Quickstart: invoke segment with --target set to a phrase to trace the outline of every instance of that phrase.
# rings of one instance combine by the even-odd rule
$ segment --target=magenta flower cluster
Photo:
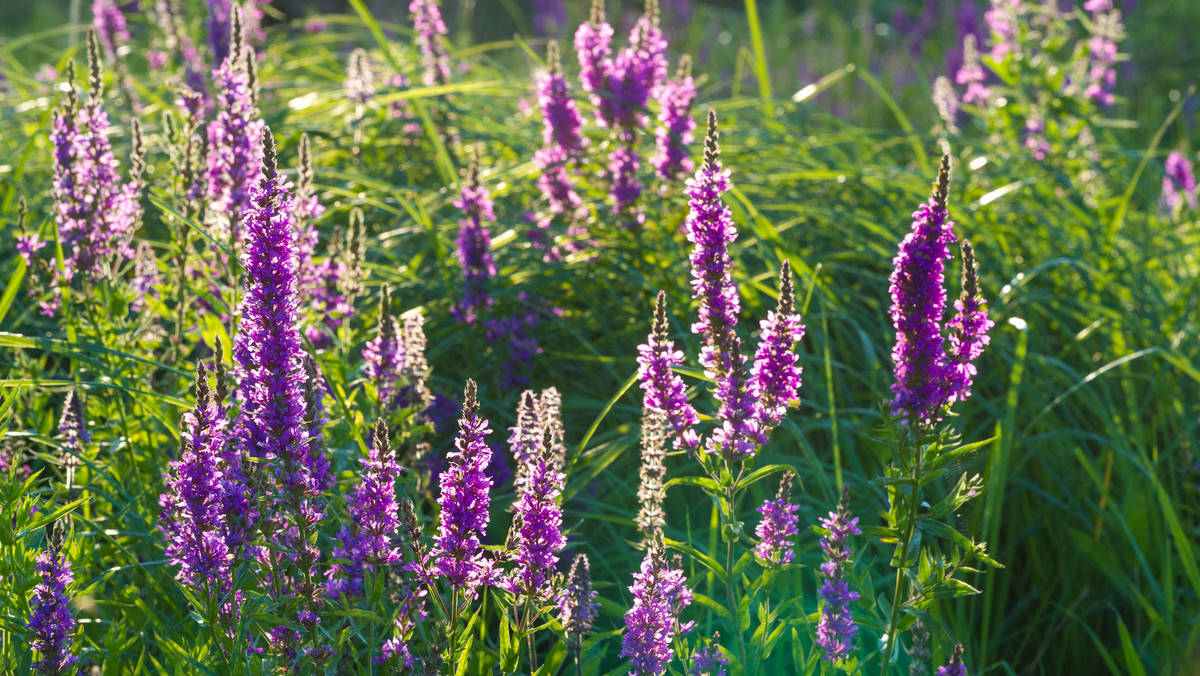
[[[683,379],[671,370],[682,364],[684,355],[669,338],[664,291],[660,291],[657,297],[652,330],[645,343],[638,347],[639,383],[643,393],[643,404],[647,410],[663,415],[674,433],[674,445],[676,449],[696,449],[701,441],[693,428],[699,421],[698,414],[688,401]]]
[[[634,675],[641,676],[656,676],[665,673],[667,665],[673,656],[672,642],[675,636],[688,632],[692,627],[691,623],[679,624],[679,614],[692,602],[693,596],[681,569],[667,560],[659,544],[654,544],[644,557],[639,572],[633,574],[634,583],[628,588],[634,599],[631,609],[625,613],[626,630],[623,636],[620,656],[629,660]]]
[[[30,647],[41,655],[41,659],[34,661],[31,665],[34,671],[45,676],[63,676],[70,673],[79,658],[72,651],[75,624],[66,590],[73,578],[69,563],[61,550],[60,543],[48,542],[48,548],[37,555],[36,568],[39,578],[29,601],[32,611],[28,624]]]
[[[1197,207],[1197,185],[1192,164],[1187,155],[1177,150],[1171,152],[1166,159],[1164,166],[1165,172],[1162,183],[1161,200],[1163,207],[1169,212],[1174,212],[1186,203],[1189,209],[1195,211]]]
[[[763,516],[755,531],[759,541],[755,548],[755,555],[772,567],[792,563],[795,557],[793,537],[798,534],[799,517],[795,513],[800,507],[790,501],[790,490],[794,474],[788,470],[782,478],[777,496],[774,500],[768,499],[756,510]]]
[[[414,36],[421,54],[424,71],[423,81],[425,85],[444,84],[450,79],[450,67],[443,40],[447,30],[442,18],[438,0],[411,0],[409,7],[414,29]]]
[[[238,245],[242,237],[240,229],[251,199],[251,189],[260,181],[262,161],[261,138],[265,127],[258,115],[246,60],[254,57],[252,50],[246,50],[241,40],[235,37],[228,55],[213,72],[213,83],[216,94],[216,114],[207,127],[208,150],[207,154],[206,191],[217,239]]]
[[[459,232],[456,240],[458,257],[464,280],[463,295],[453,314],[459,321],[470,323],[475,322],[481,311],[491,307],[492,301],[487,288],[489,282],[496,274],[496,267],[490,250],[491,240],[485,222],[495,221],[492,198],[489,191],[479,183],[478,165],[472,165],[468,178],[461,188],[459,198],[453,204],[467,217],[459,221]]]
[[[820,571],[824,580],[818,592],[824,602],[818,624],[816,642],[822,648],[825,659],[835,662],[849,656],[853,649],[853,641],[857,633],[849,604],[858,600],[859,594],[851,590],[844,576],[845,567],[851,556],[851,549],[848,543],[849,536],[862,534],[858,524],[858,518],[849,516],[849,491],[847,486],[843,491],[837,510],[820,519],[821,526],[829,531],[828,535],[821,539],[820,545],[827,559],[821,564]]]

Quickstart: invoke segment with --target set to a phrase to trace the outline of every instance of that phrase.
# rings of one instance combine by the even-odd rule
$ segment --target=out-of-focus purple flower
[[[93,25],[108,60],[113,62],[118,56],[119,50],[124,43],[130,40],[130,36],[124,15],[115,0],[93,0],[92,6],[93,20]]]
[[[379,418],[373,431],[371,447],[367,458],[363,459],[362,482],[346,497],[350,526],[343,526],[338,536],[340,543],[334,551],[334,558],[349,560],[346,564],[336,564],[329,569],[328,593],[332,596],[362,594],[365,574],[377,566],[385,566],[401,561],[400,549],[393,545],[393,538],[401,527],[399,504],[396,497],[398,478],[403,469],[396,461],[395,453],[390,444],[388,427],[383,418]]]
[[[666,315],[665,293],[660,291],[657,297],[652,330],[645,343],[638,347],[639,380],[643,393],[643,405],[647,410],[663,415],[673,434],[673,446],[677,449],[693,450],[699,446],[699,437],[693,428],[699,421],[698,415],[687,399],[686,390],[682,378],[671,370],[683,362],[683,354],[668,337],[668,325]]]
[[[314,386],[306,372],[300,334],[295,273],[295,232],[290,222],[291,185],[277,171],[274,142],[269,129],[264,129],[261,138],[263,150],[262,181],[251,189],[244,222],[246,240],[242,260],[245,273],[245,291],[239,310],[241,321],[233,353],[238,366],[240,411],[236,432],[242,449],[252,457],[262,459],[275,486],[271,498],[299,524],[312,528],[324,517],[324,504],[320,497],[332,484],[328,460],[314,445],[309,423],[310,413],[304,388]]]
[[[958,3],[954,14],[958,48],[947,50],[945,60],[945,73],[951,76],[955,75],[963,66],[965,62],[965,42],[968,35],[973,36],[976,46],[987,40],[988,34],[982,23],[977,0],[969,0]]]
[[[581,553],[574,557],[565,585],[561,590],[557,600],[560,622],[569,639],[577,641],[583,636],[591,632],[593,624],[599,613],[599,604],[595,602],[597,594],[592,588],[589,562],[587,556]]]
[[[412,145],[423,133],[423,129],[409,101],[402,99],[391,102],[388,108],[388,116],[403,122],[401,129],[405,137],[403,145]],[[394,73],[383,80],[386,86],[396,88],[408,88],[411,84],[407,76],[401,73]]]
[[[799,518],[795,513],[799,506],[791,502],[790,497],[791,486],[794,474],[788,470],[782,477],[776,499],[766,501],[756,510],[763,516],[754,533],[760,540],[755,549],[755,554],[771,568],[794,561],[794,542],[791,538],[799,533],[798,526]]]
[[[32,613],[27,624],[30,647],[41,655],[41,659],[34,661],[31,666],[36,673],[48,676],[64,676],[70,673],[79,659],[72,652],[75,624],[66,587],[74,581],[69,562],[63,553],[60,537],[52,528],[47,530],[47,549],[38,554],[36,561],[39,581],[34,587],[30,601]]]
[[[167,52],[160,50],[150,50],[145,53],[148,68],[152,71],[159,71],[163,69],[168,65],[169,59]]]
[[[1049,142],[1045,135],[1045,122],[1040,112],[1035,110],[1030,113],[1025,123],[1026,137],[1024,144],[1034,159],[1040,162],[1044,161],[1051,149]]]
[[[269,4],[271,0],[248,0],[243,4],[233,4],[231,0],[206,0],[208,11],[207,25],[209,42],[213,63],[220,63],[226,60],[232,51],[235,42],[241,42],[248,39],[261,40],[265,39],[265,34],[260,25],[265,12],[258,5]],[[236,17],[240,12],[242,17]]]
[[[741,340],[735,331],[741,304],[732,277],[732,261],[728,248],[738,237],[730,209],[721,201],[721,195],[730,189],[729,171],[720,164],[716,115],[710,108],[705,145],[704,164],[686,184],[689,198],[689,212],[685,224],[688,238],[694,245],[690,256],[693,294],[700,304],[698,321],[693,324],[692,331],[703,336],[704,343],[699,359],[707,375],[716,381],[714,397],[719,403],[717,418],[718,425],[707,445],[708,452],[721,454],[730,458],[752,455],[757,445],[767,441],[758,426],[754,400],[749,391],[744,365],[746,358],[741,349]]]
[[[805,329],[799,314],[794,311],[794,298],[790,263],[785,260],[781,266],[778,305],[760,324],[762,332],[750,375],[749,392],[756,402],[760,429],[765,434],[782,420],[788,409],[796,401],[801,383],[802,368],[796,365],[797,359],[794,346],[803,338]]]
[[[323,17],[311,17],[304,22],[304,31],[312,33],[317,33],[324,32],[328,27],[328,23]]]
[[[373,662],[386,662],[394,660],[396,664],[406,669],[412,669],[420,660],[413,655],[409,647],[409,641],[420,622],[427,617],[424,600],[427,594],[425,589],[413,590],[406,588],[402,592],[404,600],[393,621],[393,635],[382,645],[380,656],[373,658]]]
[[[446,50],[443,40],[447,30],[441,15],[439,0],[411,0],[409,9],[413,23],[415,39],[422,56],[422,63],[424,70],[423,82],[427,85],[444,84],[450,80],[450,69]]]
[[[1183,152],[1176,150],[1169,154],[1164,165],[1165,173],[1162,184],[1161,202],[1167,211],[1173,213],[1185,203],[1194,212],[1197,208],[1197,185],[1191,161]]]
[[[961,643],[956,645],[950,661],[946,666],[936,668],[936,676],[968,676],[965,666],[962,661],[963,647]]]
[[[890,313],[897,333],[892,355],[895,366],[895,381],[892,386],[892,410],[913,425],[925,425],[941,420],[940,410],[952,393],[952,376],[943,347],[942,324],[946,303],[944,280],[945,261],[950,260],[949,246],[956,240],[946,207],[949,179],[949,157],[944,155],[933,196],[913,214],[912,230],[902,242],[893,263],[894,269],[890,279],[892,304]]]
[[[645,126],[647,121],[646,106],[653,92],[666,77],[668,66],[665,55],[667,43],[659,26],[657,1],[651,0],[646,4],[646,12],[638,19],[629,36],[629,44],[613,58],[603,61],[604,86],[599,89],[597,108],[597,122],[600,126],[623,130],[628,133]]]
[[[729,666],[729,660],[719,644],[720,633],[715,631],[707,646],[697,648],[691,657],[692,666],[687,672],[688,676],[726,676],[727,672],[725,667]]]
[[[606,20],[603,0],[593,0],[590,19],[579,26],[574,37],[574,45],[581,71],[580,80],[583,90],[589,93],[592,106],[599,108],[603,99],[602,95],[606,88],[607,73],[611,63],[609,59],[614,29]]]
[[[350,102],[359,106],[365,106],[375,94],[374,76],[371,70],[369,57],[366,51],[360,48],[353,51],[350,56],[347,66],[345,79],[343,85],[347,98]]]
[[[559,502],[565,479],[555,461],[549,435],[546,431],[539,429],[542,434],[523,474],[519,479],[519,496],[514,506],[514,545],[513,559],[518,567],[504,584],[508,591],[533,599],[548,600],[552,597],[551,577],[559,561],[559,555],[566,541],[561,532],[562,512]]]
[[[441,510],[439,529],[433,553],[437,573],[446,578],[453,589],[474,599],[480,585],[488,583],[491,576],[491,562],[485,558],[481,545],[489,520],[490,489],[492,484],[485,471],[491,460],[492,452],[484,438],[491,432],[486,419],[480,417],[476,383],[469,379],[465,386],[463,408],[454,450],[448,454],[449,467],[441,474],[439,503]]]
[[[36,263],[38,252],[47,245],[46,241],[41,239],[37,233],[26,235],[17,235],[16,240],[15,248],[27,267],[33,267]]]
[[[1019,29],[1019,21],[1018,14],[1021,8],[1021,0],[991,0],[991,6],[985,13],[985,21],[991,33],[991,57],[998,62],[1006,60],[1010,54],[1019,52],[1020,47],[1016,39]]]
[[[988,333],[995,323],[988,317],[986,304],[979,291],[976,264],[973,249],[968,241],[962,240],[962,291],[960,299],[955,301],[956,315],[947,323],[948,337],[948,361],[952,376],[951,392],[949,402],[963,401],[970,396],[973,377],[977,372],[974,362],[979,358],[990,341]]]
[[[692,623],[680,625],[679,616],[682,610],[692,602],[692,593],[680,568],[672,566],[665,556],[660,542],[654,542],[641,563],[640,572],[633,574],[634,583],[628,588],[634,598],[632,607],[625,615],[626,631],[622,639],[621,657],[629,659],[633,674],[640,676],[656,676],[665,673],[667,665],[673,657],[672,641],[676,635],[685,633],[691,629]]]
[[[583,151],[586,142],[581,133],[582,119],[575,101],[571,98],[568,85],[562,69],[558,44],[555,40],[548,44],[547,56],[548,70],[537,79],[537,99],[543,118],[543,143],[547,146],[557,146],[567,153],[573,160]]]
[[[819,542],[827,560],[820,567],[824,581],[818,592],[824,602],[818,626],[816,642],[824,651],[824,658],[834,662],[847,658],[854,649],[853,642],[857,632],[849,605],[859,599],[859,594],[851,590],[843,576],[845,566],[852,554],[848,541],[849,536],[861,534],[857,517],[849,517],[849,489],[847,485],[843,490],[837,510],[820,519],[821,526],[830,532]]]
[[[534,8],[532,21],[535,34],[544,37],[556,33],[567,24],[567,12],[565,0],[534,0]]]
[[[538,149],[535,153],[532,161],[542,171],[537,181],[538,188],[547,198],[550,212],[554,214],[573,213],[582,205],[582,200],[572,185],[570,173],[568,169],[569,157],[566,151],[558,145]]]
[[[1117,42],[1123,35],[1120,10],[1112,9],[1111,2],[1085,2],[1085,8],[1092,13],[1092,36],[1087,43],[1089,56],[1088,85],[1083,94],[1103,107],[1111,107],[1115,100],[1113,92],[1116,80],[1116,72],[1113,67],[1116,62],[1118,54]]]
[[[207,195],[210,199],[209,207],[214,216],[215,237],[233,243],[236,248],[241,238],[240,228],[248,210],[251,190],[261,178],[262,156],[261,140],[265,124],[258,116],[255,103],[256,95],[250,79],[247,59],[254,58],[252,51],[246,49],[242,40],[235,36],[227,56],[213,72],[213,84],[216,91],[216,115],[207,127]],[[240,25],[241,10],[234,8],[235,24]]]
[[[615,149],[610,153],[607,173],[613,205],[612,212],[619,215],[624,226],[629,227],[641,225],[644,221],[645,215],[637,206],[637,201],[644,189],[638,177],[641,160],[634,147],[634,139],[630,133],[623,132]]]
[[[694,166],[687,149],[694,140],[695,123],[691,115],[691,107],[697,94],[691,72],[691,59],[685,55],[681,60],[674,79],[665,81],[655,90],[655,97],[659,103],[658,126],[655,130],[656,152],[652,160],[659,177],[665,181],[671,181],[683,174],[692,173]]]
[[[85,446],[90,443],[92,437],[88,429],[83,398],[77,389],[71,389],[67,393],[58,425],[58,429],[63,447],[76,454],[82,453]]]
[[[162,509],[161,526],[165,536],[164,550],[168,561],[179,568],[175,578],[201,597],[228,594],[232,588],[233,540],[226,512],[226,489],[236,482],[238,471],[230,472],[226,464],[229,440],[228,424],[223,401],[210,390],[207,367],[199,361],[196,374],[196,403],[194,409],[184,414],[181,426],[181,446],[178,458],[171,462],[159,504]],[[225,386],[218,378],[218,391]]]
[[[508,357],[502,364],[502,386],[506,388],[516,388],[528,385],[529,379],[527,373],[535,356],[541,353],[535,330],[543,310],[533,303],[526,292],[519,292],[518,299],[523,306],[507,316],[489,318],[484,321],[487,342],[492,345],[507,345]],[[556,311],[551,307],[550,312]]]
[[[487,288],[489,281],[496,273],[496,267],[490,251],[491,242],[489,233],[484,223],[495,220],[492,201],[489,191],[480,184],[478,163],[472,163],[467,179],[462,186],[459,199],[454,201],[454,206],[461,210],[467,218],[459,220],[460,229],[456,241],[460,266],[463,272],[464,286],[462,299],[452,312],[459,321],[471,323],[477,319],[479,311],[491,307],[492,301]]]
[[[955,74],[955,82],[960,85],[966,85],[966,90],[962,97],[963,104],[986,103],[990,95],[990,89],[984,84],[986,77],[978,51],[976,39],[974,35],[969,34],[964,37],[963,48],[963,65]]]

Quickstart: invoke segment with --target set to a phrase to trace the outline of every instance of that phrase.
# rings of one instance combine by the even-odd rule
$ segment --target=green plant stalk
[[[891,654],[895,644],[899,617],[899,612],[902,605],[901,598],[903,587],[904,574],[909,564],[908,559],[908,550],[914,534],[919,500],[919,486],[923,456],[923,450],[919,442],[916,446],[916,462],[914,466],[912,492],[910,497],[909,514],[903,539],[899,542],[901,555],[897,570],[892,607],[886,633],[885,649],[882,656],[881,676],[887,676]],[[903,441],[900,450],[903,455],[904,450]]]

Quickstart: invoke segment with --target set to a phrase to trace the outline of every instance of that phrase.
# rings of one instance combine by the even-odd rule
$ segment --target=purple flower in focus
[[[756,510],[763,516],[754,533],[760,540],[755,549],[755,555],[770,567],[791,563],[794,559],[794,542],[791,538],[798,534],[799,517],[795,513],[800,507],[790,501],[791,486],[794,475],[791,471],[786,471],[782,477],[777,495],[774,500],[767,500]]]
[[[433,553],[437,574],[446,577],[453,590],[474,598],[480,585],[488,583],[491,576],[491,562],[485,558],[480,544],[488,525],[491,481],[485,473],[493,454],[484,438],[491,432],[487,420],[479,416],[476,382],[468,380],[465,387],[463,408],[454,450],[448,454],[448,468],[441,474],[439,503],[441,515]]]
[[[655,130],[656,152],[651,160],[659,177],[665,181],[671,181],[683,174],[691,173],[695,167],[688,153],[688,146],[694,141],[693,132],[695,123],[691,115],[691,107],[696,95],[696,88],[691,73],[691,59],[685,55],[680,61],[679,67],[674,79],[665,81],[655,90],[655,97],[659,104],[658,125]]]
[[[490,250],[491,242],[489,233],[483,222],[496,220],[489,191],[480,184],[478,163],[472,163],[468,176],[461,189],[460,198],[454,201],[454,206],[461,210],[467,218],[459,220],[460,229],[456,241],[459,262],[463,273],[464,283],[463,296],[460,302],[453,310],[454,315],[460,322],[472,323],[477,319],[479,310],[491,307],[492,301],[487,291],[487,283],[497,272]]]
[[[894,269],[890,279],[892,304],[890,313],[897,333],[892,355],[895,366],[895,382],[892,386],[892,410],[913,425],[928,425],[941,419],[940,410],[952,394],[952,376],[943,347],[942,320],[946,304],[944,281],[945,261],[950,260],[949,246],[956,240],[946,207],[949,179],[949,157],[944,155],[933,196],[914,213],[911,232],[905,237],[893,262]]]
[[[692,666],[686,673],[690,676],[726,676],[727,672],[725,668],[729,665],[729,660],[719,644],[720,632],[714,632],[713,637],[706,647],[697,647],[691,658]]]
[[[824,658],[834,662],[846,658],[854,650],[853,641],[857,631],[850,609],[849,604],[859,599],[859,594],[851,590],[843,576],[845,566],[852,553],[848,541],[849,536],[861,534],[857,517],[851,518],[849,514],[849,487],[844,487],[836,512],[830,513],[828,518],[820,518],[821,527],[830,532],[819,542],[827,560],[819,567],[824,581],[818,592],[824,602],[817,630],[816,643],[823,649]]]
[[[422,63],[424,70],[423,82],[427,85],[444,84],[450,80],[450,69],[445,46],[443,40],[447,30],[441,14],[438,0],[411,0],[409,10],[413,23],[415,39],[422,56]]]
[[[75,624],[66,590],[73,580],[69,562],[62,551],[61,535],[57,531],[58,526],[56,522],[47,528],[47,549],[38,554],[36,564],[39,581],[34,587],[29,602],[32,613],[27,623],[29,646],[41,655],[41,659],[34,661],[31,666],[36,673],[48,676],[64,676],[71,673],[79,658],[72,651]]]
[[[962,662],[963,647],[961,643],[956,645],[950,661],[946,666],[938,667],[935,676],[968,676],[965,665]]]
[[[1165,173],[1162,184],[1161,202],[1167,212],[1173,213],[1180,209],[1185,202],[1192,211],[1197,210],[1197,185],[1191,161],[1184,153],[1177,150],[1169,154],[1164,165]]]
[[[397,483],[403,468],[397,463],[394,450],[390,446],[388,426],[383,418],[379,418],[373,431],[371,447],[367,458],[363,459],[362,481],[347,497],[347,507],[350,525],[342,527],[338,537],[341,545],[334,550],[334,557],[348,560],[349,564],[336,564],[329,569],[329,581],[326,585],[331,596],[362,594],[365,573],[377,566],[393,565],[401,560],[400,549],[393,546],[392,538],[401,528],[399,504],[396,497],[398,488]]]
[[[667,665],[673,657],[672,641],[677,634],[685,633],[691,629],[692,623],[679,625],[679,613],[692,602],[692,593],[677,562],[674,567],[666,558],[660,542],[654,542],[641,563],[640,572],[633,574],[634,583],[628,588],[634,599],[632,607],[625,615],[626,630],[622,640],[621,657],[629,659],[633,673],[637,676],[656,676],[665,673]]]
[[[955,301],[956,315],[947,323],[948,337],[948,360],[951,371],[951,392],[948,403],[964,400],[970,396],[973,377],[977,372],[974,362],[979,358],[990,341],[988,333],[995,323],[988,318],[985,300],[979,294],[977,272],[973,249],[968,241],[962,240],[962,291],[960,299]]]
[[[750,375],[749,392],[756,402],[760,429],[764,435],[780,422],[797,399],[800,386],[802,369],[796,364],[797,356],[794,350],[795,346],[803,336],[805,328],[798,313],[794,312],[794,299],[790,263],[785,260],[781,266],[778,305],[760,324],[762,332]]]
[[[531,599],[549,599],[551,595],[550,581],[566,541],[561,532],[562,512],[559,502],[566,477],[555,462],[549,432],[539,429],[542,435],[523,473],[518,475],[518,498],[514,506],[514,548],[513,559],[517,566],[513,576],[505,581],[505,586],[511,593],[523,595]]]
[[[683,362],[683,353],[675,348],[674,342],[668,338],[668,327],[666,315],[665,293],[660,291],[657,297],[652,330],[645,343],[638,347],[638,377],[643,393],[643,405],[647,410],[663,415],[674,436],[673,444],[675,448],[692,450],[699,446],[699,437],[693,428],[699,421],[698,415],[687,399],[686,389],[681,377],[670,370]]]

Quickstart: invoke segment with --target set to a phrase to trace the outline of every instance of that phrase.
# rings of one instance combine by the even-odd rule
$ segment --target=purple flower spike
[[[976,36],[968,33],[963,40],[963,62],[962,66],[955,75],[955,83],[968,86],[961,99],[963,104],[986,103],[990,95],[990,89],[984,84],[986,77],[978,50]]]
[[[699,437],[693,428],[699,421],[696,411],[688,402],[684,383],[680,376],[672,372],[672,368],[682,363],[684,354],[675,348],[674,342],[668,338],[665,292],[660,291],[657,297],[652,331],[646,342],[638,347],[639,379],[643,393],[643,406],[648,410],[664,416],[674,436],[673,446],[677,449],[692,450],[699,446]]]
[[[640,481],[638,491],[639,510],[635,520],[639,530],[647,540],[662,536],[662,530],[665,525],[665,513],[662,505],[665,495],[664,485],[666,444],[669,428],[666,420],[662,413],[643,407],[641,429],[641,454]]]
[[[604,0],[593,0],[589,21],[579,25],[574,37],[574,45],[581,71],[580,80],[583,90],[589,93],[591,104],[598,109],[603,101],[602,93],[607,89],[607,75],[612,63],[609,59],[614,31],[612,26],[606,21]]]
[[[548,70],[537,80],[537,96],[543,119],[543,142],[546,147],[558,146],[574,161],[584,149],[586,142],[581,133],[582,119],[575,101],[571,98],[568,85],[562,69],[558,42],[551,40],[547,49]]]
[[[228,424],[223,402],[210,388],[207,367],[201,362],[197,364],[195,409],[184,414],[181,432],[182,443],[178,458],[170,463],[165,490],[159,501],[162,510],[162,528],[167,538],[164,547],[167,560],[180,568],[175,578],[201,597],[228,593],[232,586],[232,539],[226,511],[226,486],[239,475],[226,466],[229,440]],[[224,382],[219,375],[217,390],[223,394]]]
[[[799,517],[795,513],[800,507],[790,501],[791,485],[794,475],[791,471],[786,471],[782,477],[776,499],[765,501],[757,510],[762,516],[762,520],[756,528],[755,535],[761,539],[755,549],[755,554],[770,567],[777,567],[782,564],[790,564],[794,559],[794,542],[791,538],[798,534]]]
[[[944,282],[944,263],[951,258],[949,247],[956,239],[946,206],[949,181],[949,157],[944,155],[933,196],[913,214],[912,229],[900,245],[899,253],[893,261],[894,269],[890,281],[892,303],[891,315],[896,331],[896,340],[893,350],[896,382],[892,386],[892,410],[913,425],[927,425],[941,420],[940,410],[952,394],[952,375],[944,351],[941,325],[946,305]]]
[[[551,434],[547,429],[539,442],[525,475],[519,478],[519,497],[514,507],[515,551],[513,558],[517,565],[516,574],[505,583],[510,592],[534,599],[548,600],[552,596],[550,582],[565,541],[561,531],[562,513],[559,501],[566,477],[558,468],[554,460]]]
[[[599,613],[599,604],[595,602],[597,593],[592,589],[589,560],[585,554],[577,554],[573,561],[564,587],[560,593],[557,604],[560,620],[565,632],[575,640],[591,632],[593,624]]]
[[[350,526],[343,526],[339,534],[340,546],[334,550],[334,558],[349,559],[349,564],[336,564],[330,568],[330,582],[326,585],[331,596],[362,594],[365,573],[374,567],[398,563],[402,558],[399,548],[393,546],[392,538],[401,528],[399,504],[397,500],[397,481],[403,469],[396,461],[395,452],[391,449],[387,423],[380,417],[374,427],[370,453],[363,461],[362,482],[347,498]]]
[[[496,275],[496,267],[490,251],[491,242],[489,233],[483,222],[495,220],[492,201],[489,191],[479,183],[479,164],[472,162],[466,182],[461,189],[460,198],[453,204],[468,217],[459,221],[460,228],[457,239],[458,257],[464,279],[463,297],[453,311],[457,320],[472,324],[478,317],[478,312],[491,306],[492,301],[487,292],[488,281]]]
[[[654,92],[660,108],[658,116],[659,126],[655,129],[656,143],[656,152],[652,159],[658,176],[666,182],[693,171],[693,163],[688,154],[688,147],[694,140],[693,132],[695,124],[690,111],[696,96],[696,89],[691,73],[691,59],[686,55],[680,59],[679,67],[674,79],[662,83]]]
[[[27,625],[30,647],[41,655],[41,659],[33,662],[31,666],[36,673],[46,676],[64,676],[71,673],[79,658],[72,653],[73,634],[75,624],[66,590],[73,578],[69,563],[62,551],[62,536],[59,530],[60,526],[56,522],[47,527],[47,549],[37,555],[36,567],[40,580],[34,587],[30,604],[32,612]]]
[[[518,496],[523,494],[525,479],[536,467],[543,439],[543,428],[540,421],[539,402],[532,390],[527,390],[523,394],[516,411],[516,425],[509,429],[510,433],[508,441],[516,468],[515,473],[516,488]]]
[[[216,117],[208,124],[207,189],[217,239],[233,243],[236,248],[241,238],[240,228],[249,205],[251,191],[261,178],[262,156],[261,141],[265,124],[259,117],[256,107],[255,85],[251,80],[248,59],[254,58],[252,50],[247,50],[241,36],[242,14],[240,8],[234,6],[231,44],[228,55],[213,72],[213,84],[216,91]]]
[[[751,372],[749,391],[756,401],[760,427],[764,435],[782,420],[787,410],[797,399],[800,386],[802,369],[796,365],[797,357],[794,351],[795,346],[803,336],[805,328],[801,323],[800,315],[794,311],[794,300],[790,263],[784,260],[780,273],[780,291],[777,309],[769,313],[760,325],[762,332]]]
[[[262,130],[263,157],[261,182],[251,189],[245,219],[245,250],[242,257],[245,271],[245,294],[240,306],[241,323],[233,352],[238,366],[241,409],[237,432],[241,447],[252,457],[264,460],[278,492],[271,498],[283,502],[296,512],[293,517],[310,528],[324,517],[324,504],[318,497],[333,484],[327,460],[314,447],[310,422],[317,416],[306,401],[306,384],[313,385],[306,372],[298,319],[296,282],[295,232],[290,222],[291,184],[277,174],[274,140],[269,129]]]
[[[966,668],[962,661],[963,647],[961,643],[956,645],[950,661],[948,665],[936,668],[936,676],[967,676]]]
[[[688,676],[726,676],[727,672],[726,668],[730,661],[719,644],[720,632],[714,632],[713,637],[706,647],[698,647],[692,656],[692,666],[687,672]]]
[[[106,56],[109,61],[115,60],[122,45],[130,39],[130,35],[124,15],[115,0],[93,0],[92,6],[93,20],[93,26],[98,35]]]
[[[620,215],[623,224],[628,227],[638,226],[644,223],[645,215],[637,206],[637,202],[643,190],[643,186],[638,178],[641,163],[641,159],[634,147],[634,138],[631,133],[623,131],[619,135],[620,141],[616,148],[610,153],[607,173],[613,205],[612,213]]]
[[[986,303],[979,294],[977,269],[972,246],[966,239],[962,241],[962,293],[960,299],[955,301],[956,316],[947,323],[948,335],[948,360],[952,375],[952,391],[949,398],[950,403],[964,400],[970,396],[973,377],[977,372],[974,362],[979,358],[990,341],[988,333],[995,323],[988,318]]]
[[[409,8],[414,28],[414,35],[421,55],[424,72],[423,81],[425,85],[446,84],[449,80],[451,74],[445,46],[443,40],[447,30],[441,14],[438,0],[411,0]]]
[[[849,604],[859,599],[859,594],[851,590],[843,577],[845,566],[851,555],[851,549],[847,541],[850,535],[861,534],[857,517],[851,518],[849,514],[849,488],[845,486],[837,510],[820,519],[821,526],[829,531],[828,535],[820,540],[820,545],[825,554],[826,560],[821,566],[821,574],[825,579],[818,593],[824,601],[818,625],[816,643],[824,650],[824,658],[834,662],[847,658],[854,649],[853,642],[857,632],[850,609]]]
[[[491,432],[486,419],[480,417],[476,383],[469,379],[465,386],[463,407],[455,449],[448,454],[448,467],[440,476],[441,495],[437,498],[442,512],[433,554],[437,573],[447,578],[454,591],[464,592],[469,598],[474,598],[480,585],[488,582],[491,575],[491,562],[484,558],[481,544],[489,519],[490,490],[492,483],[485,472],[493,453],[484,438]]]
[[[679,625],[679,613],[692,602],[692,593],[677,562],[674,568],[666,558],[660,542],[654,542],[641,563],[640,573],[633,573],[634,583],[628,588],[634,598],[633,606],[625,615],[626,631],[622,639],[621,657],[629,659],[633,674],[640,676],[657,676],[664,673],[673,656],[672,641],[676,635],[685,633],[691,629],[692,623]]]

